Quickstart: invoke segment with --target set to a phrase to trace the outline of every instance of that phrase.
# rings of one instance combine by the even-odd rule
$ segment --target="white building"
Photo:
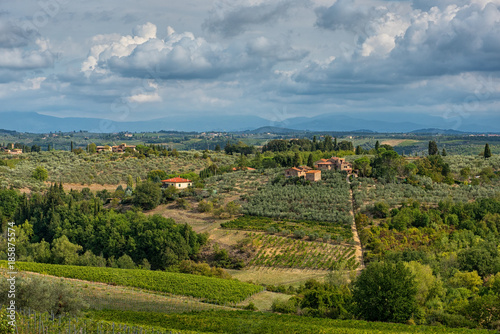
[[[174,187],[178,189],[183,189],[193,185],[191,180],[190,180],[178,177],[174,177],[176,178],[166,179],[168,180],[162,180],[163,187],[173,186]]]

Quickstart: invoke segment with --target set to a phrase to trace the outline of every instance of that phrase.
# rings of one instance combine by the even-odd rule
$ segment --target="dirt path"
[[[350,190],[351,206],[350,213],[352,217],[353,221],[352,224],[352,228],[353,238],[355,246],[355,252],[356,258],[358,262],[360,265],[357,270],[360,271],[365,268],[364,267],[363,256],[363,251],[354,219],[354,203],[353,192],[351,188]],[[348,181],[348,182],[350,186],[350,181]]]

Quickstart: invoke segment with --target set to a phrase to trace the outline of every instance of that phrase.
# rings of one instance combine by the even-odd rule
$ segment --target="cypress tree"
[[[447,156],[447,153],[445,148],[443,148],[442,151],[442,156]]]
[[[434,141],[429,141],[428,150],[428,155],[438,155],[439,153],[438,146],[437,148],[437,143]]]
[[[490,158],[492,156],[490,148],[488,143],[486,143],[484,151],[484,158]]]
[[[312,168],[314,168],[314,165],[313,156],[311,152],[308,157],[307,165]]]
[[[379,147],[380,149],[380,144],[378,140],[377,140],[375,144],[375,149],[378,153]]]

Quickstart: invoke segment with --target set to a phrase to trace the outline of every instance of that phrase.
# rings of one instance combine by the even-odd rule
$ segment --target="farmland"
[[[400,138],[388,135],[383,138],[353,138],[353,143],[324,136],[314,139],[274,139],[261,149],[242,142],[229,142],[224,151],[170,151],[161,146],[145,145],[138,151],[121,154],[59,151],[24,153],[17,157],[4,156],[0,168],[0,219],[18,235],[18,270],[62,277],[68,289],[62,288],[53,276],[46,285],[64,294],[72,291],[88,305],[75,307],[94,320],[114,321],[132,326],[150,325],[159,330],[225,332],[242,329],[229,318],[229,310],[248,332],[282,331],[307,333],[326,332],[364,333],[377,332],[470,332],[462,328],[497,329],[500,320],[493,311],[491,318],[484,316],[498,307],[500,256],[498,249],[500,213],[498,172],[500,160],[496,155],[489,157],[446,155],[443,146],[428,156],[401,156],[397,152],[431,144],[417,136]],[[359,171],[359,178],[342,172],[322,170],[322,181],[311,182],[298,178],[284,178],[284,169],[333,156],[346,157]],[[161,188],[161,179],[177,175],[195,180],[194,186],[186,189]],[[362,319],[418,324],[412,327],[385,323],[363,323]],[[39,180],[34,170],[38,167],[48,173],[46,182]],[[7,241],[2,238],[0,254],[5,260]],[[362,306],[371,298],[384,307]],[[242,308],[267,312],[263,314],[235,311]],[[200,143],[198,138],[189,138],[189,145]],[[82,187],[68,192],[68,184]],[[22,194],[10,188],[24,188]],[[146,316],[148,324],[139,319]]]
[[[242,311],[234,312],[200,312],[178,315],[167,315],[155,313],[99,311],[91,313],[93,318],[110,321],[118,321],[130,324],[147,324],[174,330],[196,330],[200,328],[207,332],[240,333],[275,333],[280,332],[294,334],[311,333],[309,334],[324,333],[360,334],[383,333],[450,333],[460,334],[487,333],[487,331],[464,329],[449,329],[442,327],[408,326],[409,325],[353,321],[310,318],[295,316],[246,312]]]
[[[254,285],[231,280],[226,280],[207,277],[156,271],[132,270],[108,268],[82,267],[76,266],[67,266],[33,263],[26,263],[18,262],[16,265],[19,270],[42,273],[62,277],[72,278],[84,280],[131,287],[135,287],[147,290],[178,295],[192,296],[209,302],[222,303],[238,302],[263,289],[261,287]],[[6,267],[6,262],[2,262],[1,265]]]
[[[351,270],[356,269],[358,265],[354,257],[355,250],[352,246],[336,245],[320,242],[311,242],[264,234],[258,234],[250,233],[249,237],[243,242],[246,242],[245,246],[254,249],[255,255],[249,263],[249,266],[256,266],[282,268],[294,268],[324,270],[333,270],[346,269]]]

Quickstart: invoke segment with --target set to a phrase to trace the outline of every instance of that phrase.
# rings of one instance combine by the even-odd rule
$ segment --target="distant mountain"
[[[303,133],[307,131],[302,130],[298,130],[285,128],[270,126],[264,126],[266,127],[262,127],[252,130],[247,130],[242,132],[242,133],[249,134],[263,134],[267,133],[278,134],[286,134],[299,133]]]
[[[118,122],[104,119],[71,117],[65,118],[61,118],[39,114],[34,112],[4,112],[0,114],[0,127],[22,132],[43,133],[59,131],[67,132],[80,130],[98,133],[108,133],[125,131],[138,132],[167,130],[184,131],[195,131],[199,132],[208,131],[239,131],[257,128],[264,126],[269,125],[269,121],[256,116],[246,115],[237,115],[217,116],[209,115],[200,117],[192,116],[174,116],[146,121],[126,122]]]
[[[0,117],[0,128],[22,132],[44,133],[59,131],[65,132],[82,130],[99,133],[108,133],[126,131],[136,132],[157,131],[194,131],[198,132],[211,131],[231,132],[244,131],[255,129],[253,133],[262,133],[271,132],[281,134],[298,133],[302,131],[321,132],[406,133],[416,131],[433,131],[430,133],[444,133],[448,134],[465,132],[485,133],[500,132],[500,116],[491,116],[487,118],[475,117],[473,123],[469,123],[470,119],[447,119],[443,117],[412,113],[373,113],[325,114],[312,117],[296,117],[287,119],[281,122],[274,122],[257,116],[247,115],[213,115],[209,113],[205,115],[179,115],[144,121],[117,122],[104,119],[71,117],[62,118],[43,115],[35,112],[1,112]]]

